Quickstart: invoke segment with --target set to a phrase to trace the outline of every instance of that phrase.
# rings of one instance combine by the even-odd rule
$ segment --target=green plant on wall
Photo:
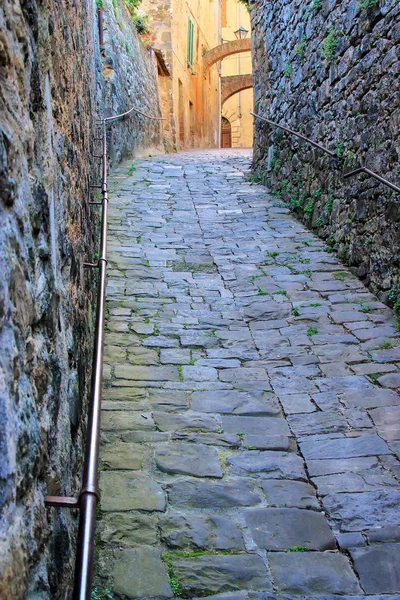
[[[379,6],[379,0],[357,0],[357,8],[361,10],[371,10],[376,7]]]
[[[322,54],[326,65],[330,64],[333,60],[335,55],[338,44],[338,37],[339,33],[337,29],[333,26],[328,29],[328,33],[323,42]]]
[[[289,78],[293,70],[293,68],[289,61],[285,65],[283,72],[285,76]]]
[[[136,29],[139,34],[146,34],[151,32],[148,15],[133,15],[132,19],[135,25]]]
[[[131,12],[132,13],[134,13],[141,3],[142,0],[123,0],[124,3]]]
[[[309,10],[313,12],[318,12],[322,7],[322,1],[320,0],[312,0],[312,1],[309,6]]]
[[[313,215],[315,202],[314,200],[309,200],[309,202],[305,205],[304,210],[304,217],[308,219],[308,220],[311,219],[312,215]]]
[[[295,54],[301,58],[304,58],[306,50],[307,43],[307,39],[306,35],[304,35],[299,43],[295,46],[294,50]]]

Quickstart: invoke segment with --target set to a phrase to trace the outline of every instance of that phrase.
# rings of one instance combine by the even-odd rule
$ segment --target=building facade
[[[253,119],[250,113],[253,109],[253,91],[252,87],[233,94],[224,102],[224,93],[222,99],[222,124],[221,147],[235,147],[240,148],[253,147]],[[245,6],[236,0],[222,0],[221,15],[223,44],[236,39],[235,32],[243,28],[248,31],[247,37],[250,37],[250,15]],[[252,65],[251,50],[226,57],[221,64],[221,72],[223,79],[235,77],[237,81],[237,85],[232,85],[226,80],[231,91],[240,86],[252,84]]]
[[[208,51],[221,43],[221,0],[210,0],[206,2],[199,0],[143,0],[141,7],[148,15],[155,39],[154,46],[157,52],[161,52],[167,68],[167,72],[159,67],[159,84],[164,123],[164,132],[165,146],[168,151],[203,147],[218,147],[220,142],[220,101],[221,85],[219,68],[213,68],[204,73],[203,64],[203,57]]]

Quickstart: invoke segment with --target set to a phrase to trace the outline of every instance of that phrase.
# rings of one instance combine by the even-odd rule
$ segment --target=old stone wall
[[[399,282],[400,240],[399,224],[400,210],[400,196],[365,174],[343,179],[343,174],[363,164],[400,186],[400,173],[398,135],[400,118],[400,4],[392,0],[313,0],[307,3],[296,0],[253,0],[251,4],[254,60],[255,112],[272,120],[302,133],[336,153],[337,161],[308,145],[256,120],[254,166],[257,174],[297,212],[298,216],[323,237],[353,271],[390,303],[394,304]]]
[[[97,55],[99,74],[97,101],[103,115],[110,116],[123,113],[133,107],[150,116],[161,117],[157,79],[156,58],[151,49],[148,50],[138,35],[129,12],[122,0],[103,0],[103,17],[104,45],[101,56]],[[113,163],[118,162],[123,158],[140,154],[160,152],[163,147],[162,126],[160,121],[148,119],[134,112],[121,121],[116,121],[111,128],[110,137],[110,157]]]
[[[96,3],[91,0],[72,2],[40,0],[2,0],[0,11],[0,415],[0,598],[26,599],[69,598],[76,531],[75,511],[46,509],[44,503],[45,494],[73,496],[79,493],[92,351],[95,276],[83,270],[83,261],[94,258],[97,250],[96,231],[98,209],[89,207],[90,183],[98,183],[98,173],[93,158],[96,119],[104,114],[127,108],[132,104],[153,114],[159,111],[153,58],[142,47],[130,24],[130,16],[118,5],[118,25],[106,20],[109,33],[117,26],[119,33],[106,45],[104,59],[99,53]],[[114,163],[129,152],[134,153],[159,142],[159,123],[150,125],[137,118],[120,125],[112,136],[111,144]],[[106,72],[105,62],[113,72]]]

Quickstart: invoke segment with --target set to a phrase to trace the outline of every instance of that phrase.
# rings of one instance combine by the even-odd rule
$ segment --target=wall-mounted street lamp
[[[242,26],[240,26],[238,30],[234,32],[237,39],[242,39],[246,38],[247,34],[248,34],[248,30],[247,30]]]

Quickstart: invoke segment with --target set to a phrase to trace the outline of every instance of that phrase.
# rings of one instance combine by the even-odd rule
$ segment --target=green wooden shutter
[[[194,67],[194,25],[193,21],[189,18],[188,19],[188,37],[187,58],[187,62],[190,67]]]

